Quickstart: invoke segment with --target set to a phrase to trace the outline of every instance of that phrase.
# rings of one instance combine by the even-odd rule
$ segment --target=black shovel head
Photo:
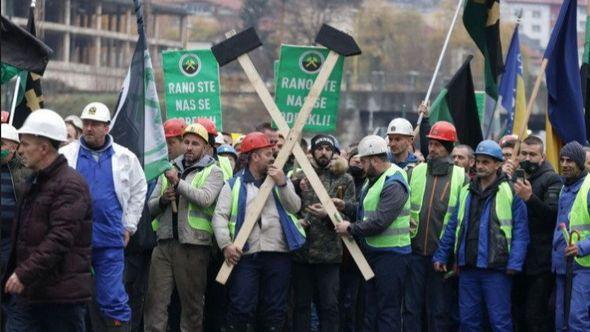
[[[345,33],[326,24],[323,24],[319,32],[316,37],[315,42],[345,57],[357,55],[361,54],[361,50],[358,45],[353,38],[353,37]]]
[[[218,44],[214,45],[211,49],[220,66],[223,66],[235,60],[240,56],[249,52],[261,46],[262,44],[254,28],[251,27],[233,36]]]

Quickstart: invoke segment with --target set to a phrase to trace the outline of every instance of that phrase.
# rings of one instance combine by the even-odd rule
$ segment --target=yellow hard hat
[[[206,129],[203,125],[197,123],[193,123],[191,124],[190,124],[184,129],[183,136],[190,133],[190,134],[194,134],[201,137],[202,138],[208,143],[209,139],[208,133]]]

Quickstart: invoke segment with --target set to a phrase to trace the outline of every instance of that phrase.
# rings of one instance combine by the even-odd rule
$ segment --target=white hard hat
[[[81,130],[83,130],[83,125],[82,121],[78,116],[74,115],[69,115],[63,120],[67,123],[70,123],[75,127]]]
[[[38,109],[40,110],[33,111],[26,119],[22,127],[18,131],[19,134],[28,134],[45,137],[56,141],[67,142],[67,131],[65,122],[60,115],[53,111],[48,109]]]
[[[98,102],[93,102],[85,106],[80,117],[83,120],[91,120],[103,122],[111,122],[111,117],[110,112],[108,108],[105,104]]]
[[[20,143],[18,132],[16,128],[11,125],[4,123],[2,123],[0,128],[1,134],[1,138],[3,139],[10,140],[15,142]]]
[[[370,135],[365,137],[359,142],[358,149],[358,156],[361,157],[383,154],[387,153],[389,148],[386,142],[382,137],[375,135]]]
[[[225,144],[224,137],[222,133],[220,132],[218,132],[217,136],[215,138],[215,143],[218,144]]]
[[[388,126],[387,132],[388,136],[390,134],[397,134],[409,136],[413,136],[413,127],[411,123],[407,120],[403,118],[396,118],[391,121]]]

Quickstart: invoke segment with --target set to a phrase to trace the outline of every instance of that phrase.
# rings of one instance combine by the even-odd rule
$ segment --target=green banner
[[[195,118],[208,118],[214,122],[218,130],[222,130],[222,117],[220,95],[219,72],[219,66],[210,49],[198,50],[164,51],[162,55],[165,89],[165,95],[167,114],[167,119],[182,118],[188,123],[192,123]]]
[[[289,126],[292,126],[328,54],[328,49],[320,47],[282,45],[281,47],[276,84],[275,100]],[[343,68],[343,57],[340,56],[323,90],[315,104],[311,115],[303,129],[310,132],[328,132],[336,130],[340,91]]]

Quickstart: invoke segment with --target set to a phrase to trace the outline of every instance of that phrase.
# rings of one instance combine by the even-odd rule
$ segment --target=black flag
[[[17,128],[21,127],[25,120],[31,112],[44,107],[43,97],[41,85],[41,76],[31,72],[21,72],[20,86],[18,90],[18,99],[19,103],[16,107],[14,112],[12,124]],[[27,28],[28,32],[35,36],[36,36],[36,32],[34,14],[35,7],[30,7]]]

